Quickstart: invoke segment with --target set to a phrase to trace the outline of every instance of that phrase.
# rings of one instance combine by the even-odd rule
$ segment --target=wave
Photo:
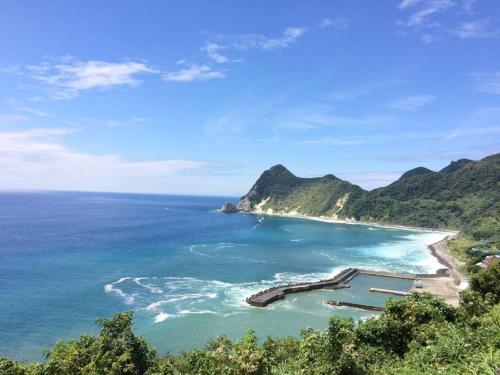
[[[134,278],[133,281],[138,285],[151,291],[152,293],[159,294],[163,293],[163,290],[159,287],[154,286],[147,284],[141,283],[141,280],[148,279],[145,277],[137,277],[139,278]]]
[[[173,316],[167,313],[162,312],[155,316],[154,321],[155,323],[159,323],[164,321],[169,318]]]
[[[305,240],[303,238],[299,238],[297,239],[292,239],[289,241],[294,242],[300,242]]]
[[[126,293],[121,289],[116,287],[114,287],[114,285],[122,283],[122,282],[131,279],[128,277],[124,278],[122,278],[117,281],[113,283],[107,284],[104,287],[105,292],[110,294],[114,294],[118,296],[123,299],[126,304],[130,305],[134,303],[135,299],[133,295],[130,295]]]
[[[309,255],[316,258],[317,262],[326,263],[320,257],[327,258],[332,267],[322,272],[297,273],[291,272],[277,272],[265,279],[242,282],[230,282],[222,280],[204,279],[186,276],[138,277],[123,277],[116,281],[105,286],[105,291],[122,299],[126,304],[133,305],[134,309],[154,314],[151,318],[156,322],[197,314],[215,314],[221,316],[229,316],[234,313],[243,313],[253,308],[245,302],[247,297],[261,290],[285,284],[291,284],[308,282],[331,278],[342,270],[350,266],[369,269],[419,273],[432,271],[442,267],[426,248],[425,243],[435,242],[443,236],[438,233],[403,233],[396,241],[381,243],[372,246],[347,248],[339,252],[334,249],[312,250]],[[249,244],[233,242],[220,242],[215,244],[200,244],[192,245],[187,249],[205,257],[217,256],[249,263],[268,263],[273,261],[249,257],[248,251],[242,252],[237,249]],[[271,308],[282,309],[292,308],[297,305],[292,298]]]
[[[193,245],[189,246],[188,251],[192,253],[203,257],[210,258],[215,258],[215,256],[204,253],[197,250],[195,249],[202,247],[200,248],[204,248],[208,246],[208,245],[201,244],[199,245]]]

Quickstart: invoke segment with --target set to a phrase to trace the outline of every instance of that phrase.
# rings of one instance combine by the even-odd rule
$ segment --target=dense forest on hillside
[[[427,294],[415,294],[403,300],[386,302],[385,310],[379,317],[356,323],[349,319],[332,316],[327,329],[320,331],[304,328],[300,338],[268,338],[260,344],[251,330],[239,341],[232,341],[225,337],[221,337],[206,344],[205,349],[186,352],[178,356],[158,356],[143,338],[135,335],[132,329],[132,313],[118,313],[111,319],[97,319],[100,330],[98,336],[82,335],[79,339],[58,343],[46,353],[46,361],[28,364],[0,358],[0,374],[5,375],[142,374],[152,375],[169,374],[274,374],[278,375],[303,374],[340,374],[344,375],[369,374],[457,374],[496,375],[500,364],[500,261],[488,268],[471,277],[469,289],[461,293],[460,307],[455,308]]]
[[[388,186],[368,191],[332,175],[316,178],[298,178],[281,165],[277,165],[264,172],[247,194],[240,201],[240,208],[245,211],[252,211],[257,208],[264,212],[271,209],[273,213],[295,213],[312,216],[324,216],[339,219],[407,225],[431,228],[444,228],[461,230],[475,239],[488,238],[498,240],[500,224],[500,154],[496,154],[477,161],[462,159],[454,162],[436,173],[422,166],[406,172],[399,179]]]

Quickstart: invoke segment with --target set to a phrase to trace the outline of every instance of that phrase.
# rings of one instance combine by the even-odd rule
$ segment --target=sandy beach
[[[244,213],[266,216],[288,217],[323,222],[328,223],[352,225],[361,225],[375,227],[394,229],[407,230],[411,231],[434,232],[443,232],[453,236],[454,235],[458,235],[459,231],[448,229],[440,229],[411,226],[402,225],[371,222],[355,221],[351,220],[335,219],[327,217],[321,216],[318,217],[305,215],[293,212],[289,213],[271,213],[267,211],[241,211]]]

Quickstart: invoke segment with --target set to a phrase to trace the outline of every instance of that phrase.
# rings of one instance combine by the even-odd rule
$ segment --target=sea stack
[[[220,211],[224,213],[234,213],[239,211],[237,207],[232,203],[226,203],[221,207]]]

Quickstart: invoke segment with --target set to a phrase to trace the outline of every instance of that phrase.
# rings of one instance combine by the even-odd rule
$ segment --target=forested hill
[[[403,174],[399,179],[388,186],[368,191],[332,175],[316,178],[301,178],[294,175],[282,165],[277,165],[264,172],[246,195],[240,199],[240,210],[274,213],[292,213],[313,216],[323,216],[337,219],[398,224],[434,228],[461,229],[477,238],[493,237],[500,227],[500,154],[495,154],[478,161],[463,159],[452,162],[446,167],[436,172],[423,167],[413,169]]]

